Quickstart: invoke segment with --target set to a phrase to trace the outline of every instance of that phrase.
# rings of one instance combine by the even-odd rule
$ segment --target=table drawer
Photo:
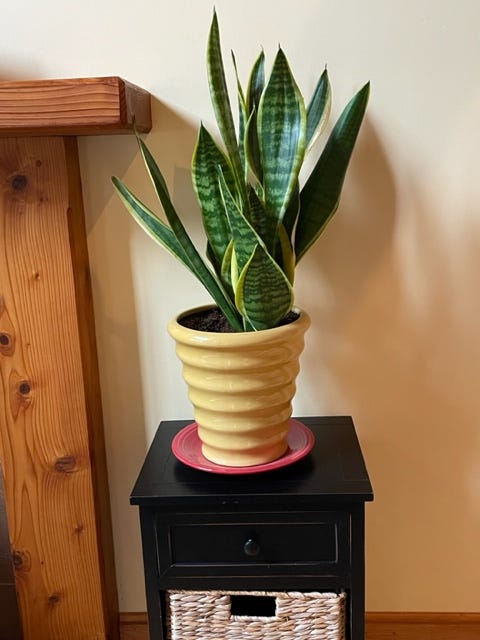
[[[232,575],[243,573],[250,567],[262,567],[262,572],[278,573],[290,566],[310,568],[317,573],[335,574],[349,566],[348,558],[349,538],[349,514],[342,512],[319,512],[304,514],[257,514],[250,514],[243,520],[239,516],[234,520],[218,519],[204,515],[195,517],[188,513],[171,521],[157,520],[157,547],[160,575],[173,572],[182,575],[193,575],[208,566],[210,571]]]

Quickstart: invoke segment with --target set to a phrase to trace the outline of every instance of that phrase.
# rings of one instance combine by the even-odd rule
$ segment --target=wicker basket
[[[167,620],[168,636],[171,640],[345,640],[345,594],[312,592],[224,591],[167,591]],[[274,599],[274,614],[270,616],[260,615],[232,615],[232,600],[237,596],[253,596]]]

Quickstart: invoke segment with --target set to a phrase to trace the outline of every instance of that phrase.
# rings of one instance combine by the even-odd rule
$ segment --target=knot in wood
[[[48,603],[53,606],[59,603],[61,598],[59,593],[53,593],[49,596],[48,601]]]
[[[31,556],[27,549],[20,550],[18,549],[12,549],[12,562],[15,572],[21,572],[25,573],[31,571]]]
[[[19,386],[18,387],[19,393],[22,395],[27,395],[29,394],[31,390],[31,386],[29,382],[24,380],[25,381],[20,382]]]
[[[7,356],[12,356],[15,351],[15,336],[10,334],[6,331],[0,331],[0,355]]]
[[[12,554],[12,560],[15,570],[18,570],[22,568],[24,564],[23,554],[21,552],[14,550]]]
[[[16,191],[20,191],[25,189],[28,183],[28,181],[26,176],[22,174],[16,174],[12,179],[11,184],[12,188]]]
[[[76,464],[76,460],[75,456],[65,456],[57,459],[54,465],[55,470],[60,473],[70,473],[75,471]]]

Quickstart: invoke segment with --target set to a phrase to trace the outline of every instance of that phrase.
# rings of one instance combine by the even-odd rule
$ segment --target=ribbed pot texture
[[[287,438],[292,410],[292,402],[296,389],[295,380],[299,370],[299,357],[303,349],[305,332],[310,324],[309,316],[301,310],[295,310],[300,314],[298,319],[291,323],[280,327],[256,332],[234,333],[219,333],[199,331],[184,327],[177,320],[207,307],[189,310],[168,324],[168,331],[176,342],[176,352],[183,364],[183,375],[189,389],[189,396],[194,408],[194,415],[205,458],[217,464],[229,466],[249,466],[271,462],[284,454],[288,447]]]

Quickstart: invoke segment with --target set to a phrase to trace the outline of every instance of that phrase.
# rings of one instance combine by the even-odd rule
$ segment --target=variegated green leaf
[[[246,99],[247,110],[249,115],[255,107],[258,111],[258,108],[265,83],[265,73],[264,69],[265,65],[265,58],[263,50],[262,50],[255,61],[249,79],[247,90]]]
[[[206,252],[206,256],[210,262],[217,276],[220,277],[220,273],[221,267],[217,258],[213,251],[213,250],[209,241],[207,239]]]
[[[293,303],[293,290],[286,276],[269,254],[258,244],[241,272],[236,289],[235,301],[237,306],[255,330],[267,329],[278,325],[292,307]]]
[[[134,196],[120,180],[114,178],[114,184],[126,208],[147,233],[184,264],[205,286],[236,330],[264,329],[276,326],[293,305],[294,266],[315,241],[337,208],[346,172],[366,107],[369,89],[368,84],[353,98],[340,117],[303,189],[299,192],[299,173],[306,152],[328,120],[331,101],[331,94],[327,71],[322,72],[307,110],[282,49],[278,51],[269,80],[265,83],[265,61],[263,50],[255,61],[244,95],[233,54],[239,112],[238,133],[235,128],[224,70],[217,17],[214,11],[207,47],[207,70],[210,93],[217,123],[226,151],[219,148],[205,128],[201,126],[192,164],[193,182],[201,208],[207,240],[206,253],[213,266],[213,272],[193,245],[173,205],[164,179],[148,149],[139,138],[143,159],[165,213],[167,224],[158,218]]]
[[[207,51],[207,72],[211,98],[218,126],[229,156],[239,192],[246,198],[245,192],[244,173],[238,145],[225,75],[221,47],[217,16],[215,11],[214,13],[209,36]]]
[[[168,193],[166,182],[155,160],[143,140],[138,137],[138,141],[144,162],[146,168],[157,195],[161,203],[170,227],[178,241],[192,262],[204,265],[207,268],[196,249],[177,213]]]
[[[334,128],[318,161],[300,194],[301,207],[295,234],[295,253],[297,263],[315,241],[337,209],[345,176],[351,156],[364,115],[368,101],[370,87],[368,83],[354,96],[343,111]]]
[[[149,236],[182,262],[203,284],[227,318],[234,329],[238,331],[242,330],[242,323],[234,306],[226,296],[213,275],[198,254],[194,246],[189,243],[184,247],[172,230],[166,225],[133,194],[117,177],[113,177],[112,182],[126,208],[135,220]]]
[[[192,176],[193,184],[201,209],[203,220],[203,225],[217,264],[221,265],[226,250],[231,238],[229,225],[225,210],[218,180],[218,168],[220,168],[230,189],[232,189],[234,181],[229,163],[205,127],[201,125],[192,161]]]
[[[235,256],[236,263],[236,267],[240,272],[251,255],[254,248],[261,240],[251,225],[242,213],[229,190],[223,176],[219,171],[219,182],[225,209],[229,222],[233,244],[233,252]],[[232,275],[232,282],[235,278]]]
[[[197,277],[205,286],[224,313],[233,327],[238,331],[241,327],[236,310],[234,305],[225,294],[220,284],[215,278],[198,252],[181,221],[171,201],[164,178],[157,164],[143,140],[138,138],[140,148],[144,162],[171,229],[177,240],[193,266],[194,272]]]
[[[253,328],[257,330],[274,326],[284,317],[293,304],[293,292],[288,278],[268,252],[260,237],[242,214],[228,190],[222,175],[219,178],[226,211],[229,219],[233,241],[232,270],[232,284],[235,290],[235,305],[247,319]],[[292,249],[287,257],[287,262],[293,257]],[[287,267],[290,276],[290,263]],[[262,278],[260,283],[258,277]]]
[[[290,238],[292,238],[293,232],[297,218],[299,213],[300,205],[300,195],[298,179],[293,190],[290,201],[285,212],[283,219],[283,224],[287,233]]]
[[[233,245],[233,240],[231,240],[224,255],[221,266],[221,279],[224,286],[227,291],[232,297],[234,300],[234,286],[232,280],[232,267]]]
[[[295,258],[290,238],[283,224],[281,223],[278,229],[279,249],[281,256],[281,261],[277,260],[282,269],[292,286],[294,282]]]
[[[246,156],[246,143],[245,139],[246,135],[247,113],[245,97],[243,91],[240,81],[235,57],[232,51],[232,59],[236,77],[237,85],[237,97],[239,117],[238,145],[243,171],[243,176],[246,183],[248,174],[248,168]]]
[[[265,75],[264,71],[265,57],[262,51],[255,62],[250,75],[247,91],[246,103],[248,122],[246,130],[246,153],[249,167],[260,183],[263,183],[263,172],[260,155],[257,126],[257,117],[261,97],[265,83]]]
[[[307,108],[307,128],[306,137],[307,149],[312,147],[316,139],[322,132],[330,116],[331,104],[331,88],[326,68],[320,77],[310,102]]]
[[[298,179],[298,175],[304,158],[306,138],[306,111],[302,96],[291,73],[285,54],[279,48],[269,80],[261,98],[257,123],[261,157],[263,169],[263,183],[265,194],[266,211],[280,222],[282,219]]]
[[[248,191],[249,203],[249,221],[266,246],[269,252],[273,252],[276,239],[276,233],[277,221],[271,216],[267,216],[264,205],[259,197],[253,187],[250,186]]]
[[[151,211],[147,206],[142,203],[118,177],[114,176],[112,182],[122,202],[132,217],[149,236],[185,265],[189,270],[195,273],[191,260],[177,239],[172,230]]]

